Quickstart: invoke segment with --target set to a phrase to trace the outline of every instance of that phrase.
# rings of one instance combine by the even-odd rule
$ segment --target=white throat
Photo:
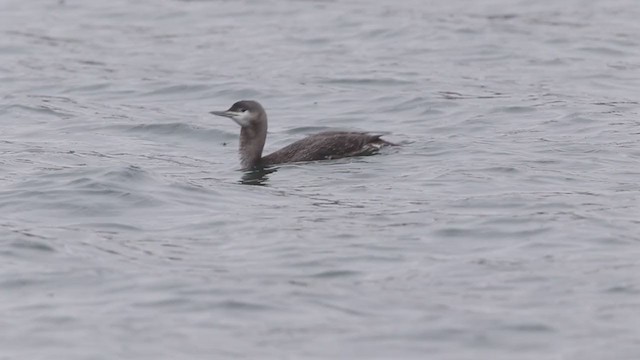
[[[237,112],[232,115],[231,118],[233,120],[239,125],[242,127],[246,127],[250,125],[251,115],[252,114],[248,111],[243,111],[245,112]]]

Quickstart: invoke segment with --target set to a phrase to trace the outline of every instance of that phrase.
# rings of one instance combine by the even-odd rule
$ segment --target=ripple
[[[204,91],[209,89],[211,87],[207,85],[195,84],[188,85],[182,84],[178,85],[173,85],[165,87],[145,93],[144,96],[167,95],[182,95],[186,93],[195,93]]]
[[[202,128],[196,125],[185,123],[164,123],[162,124],[144,124],[132,126],[124,126],[110,127],[113,129],[121,129],[128,133],[138,134],[151,138],[159,136],[166,136],[183,139],[203,141],[208,143],[225,140],[228,141],[237,138],[237,134],[227,131],[213,128],[209,129]]]
[[[407,85],[413,83],[410,81],[392,78],[377,77],[375,78],[355,78],[345,77],[343,78],[322,78],[315,80],[321,83],[327,84],[344,85],[373,86],[392,86]]]
[[[315,278],[341,278],[355,276],[360,274],[360,272],[358,271],[346,270],[332,270],[328,271],[325,271],[311,275],[310,276],[310,277]]]
[[[6,113],[10,113],[16,110],[36,113],[45,115],[49,115],[54,116],[60,118],[67,118],[71,117],[71,114],[60,109],[59,108],[47,105],[30,106],[24,105],[11,105],[3,108],[2,112]]]
[[[224,301],[218,302],[215,306],[223,308],[230,311],[234,311],[245,312],[245,311],[254,312],[269,311],[274,309],[274,307],[259,303],[245,301],[235,300],[226,300]]]
[[[39,241],[31,241],[24,240],[11,243],[11,247],[18,249],[32,250],[42,252],[56,252],[55,248],[54,248],[49,245]],[[36,235],[25,232],[20,232],[21,235],[29,237],[41,237]]]

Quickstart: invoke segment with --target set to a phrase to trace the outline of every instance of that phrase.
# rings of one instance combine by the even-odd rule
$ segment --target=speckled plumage
[[[267,129],[267,114],[259,103],[245,100],[237,102],[228,110],[223,112],[217,111],[211,113],[221,116],[230,117],[241,126],[239,151],[242,165],[244,169],[287,163],[319,160],[334,159],[353,156],[373,154],[383,146],[394,145],[380,138],[382,136],[359,132],[346,132],[332,131],[315,134],[304,138],[266,156],[262,157],[262,153],[266,139]]]

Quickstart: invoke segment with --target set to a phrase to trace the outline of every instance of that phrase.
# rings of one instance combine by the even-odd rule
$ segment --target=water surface
[[[402,358],[407,359],[637,359],[640,349],[638,326],[640,254],[640,114],[637,91],[640,87],[640,6],[634,1],[403,1],[143,1],[4,0],[0,5],[0,292],[0,359]],[[282,166],[267,174],[242,173],[236,153],[239,128],[231,120],[209,116],[208,111],[225,109],[238,99],[259,99],[270,115],[269,152],[316,131],[339,129],[375,131],[402,145],[375,156]]]

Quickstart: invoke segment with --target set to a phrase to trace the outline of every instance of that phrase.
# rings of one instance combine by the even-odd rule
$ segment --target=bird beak
[[[228,110],[226,111],[211,111],[210,113],[217,116],[226,117],[231,119],[235,122],[242,127],[250,126],[250,119],[248,118],[249,114],[247,111],[243,112],[240,112]]]
[[[223,117],[232,118],[239,115],[239,113],[227,110],[228,111],[211,111],[210,114]]]

